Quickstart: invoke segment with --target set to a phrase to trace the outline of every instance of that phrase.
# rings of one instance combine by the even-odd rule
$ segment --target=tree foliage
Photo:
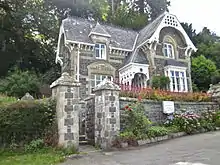
[[[208,90],[211,83],[212,76],[216,75],[217,69],[214,62],[202,55],[199,56],[192,59],[192,79],[193,83],[197,84],[197,86],[199,89],[200,90]]]
[[[1,1],[0,6],[2,7],[0,11],[1,15],[0,19],[1,23],[0,32],[1,44],[1,48],[0,52],[2,58],[0,66],[0,75],[5,75],[11,66],[18,65],[21,69],[30,69],[34,68],[38,72],[45,73],[50,67],[56,67],[54,64],[56,43],[59,30],[59,21],[58,17],[60,14],[57,10],[55,6],[53,6],[48,2],[41,0],[26,0],[16,1],[9,0],[5,1]]]
[[[13,70],[15,71],[9,72],[8,76],[5,77],[5,79],[0,80],[0,93],[4,93],[8,95],[9,96],[13,96],[21,98],[23,96],[28,92],[35,96],[37,96],[39,93],[39,89],[41,81],[35,73],[30,71],[22,71],[17,69]]]

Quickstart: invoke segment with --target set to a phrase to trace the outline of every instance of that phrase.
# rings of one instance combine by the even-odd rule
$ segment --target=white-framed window
[[[104,44],[95,44],[95,57],[98,59],[106,59],[106,45]]]
[[[112,82],[113,78],[112,76],[104,75],[95,74],[91,74],[90,77],[90,85],[91,93],[95,87],[105,79],[107,78],[111,80]]]
[[[174,92],[188,92],[187,84],[186,69],[180,69],[171,68],[167,69],[165,73],[170,79],[170,90]]]
[[[163,52],[165,57],[170,58],[174,58],[174,49],[172,44],[168,43],[164,43],[163,46]]]

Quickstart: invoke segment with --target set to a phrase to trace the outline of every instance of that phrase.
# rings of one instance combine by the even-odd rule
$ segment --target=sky
[[[171,2],[170,13],[176,15],[180,22],[183,22],[192,23],[194,30],[195,28],[197,33],[201,31],[203,27],[207,27],[218,35],[220,35],[220,1],[218,0],[170,0]]]

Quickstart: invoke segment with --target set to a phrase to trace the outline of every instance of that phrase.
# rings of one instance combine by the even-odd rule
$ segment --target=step
[[[85,135],[79,135],[79,141],[85,141],[86,140]]]
[[[88,143],[88,141],[79,141],[79,144],[83,145],[87,145]]]

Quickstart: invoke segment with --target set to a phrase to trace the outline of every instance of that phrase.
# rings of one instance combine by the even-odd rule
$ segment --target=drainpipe
[[[77,57],[77,73],[76,78],[77,82],[79,82],[79,78],[80,74],[79,69],[80,71],[80,56],[79,58],[80,54],[80,48],[81,44],[78,44],[78,48]]]

